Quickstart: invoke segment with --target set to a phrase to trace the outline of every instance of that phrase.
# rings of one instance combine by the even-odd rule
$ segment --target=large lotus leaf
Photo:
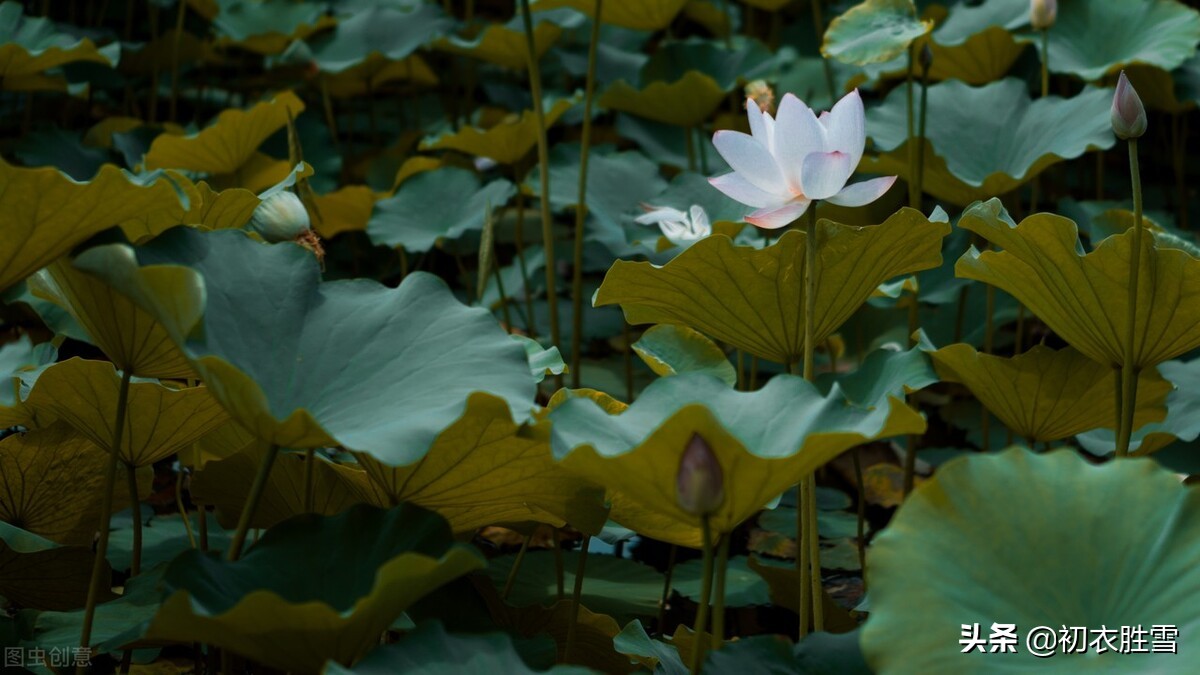
[[[712,236],[697,242],[661,268],[646,262],[616,261],[593,300],[596,306],[621,304],[629,324],[660,323],[684,325],[763,358],[782,363],[797,363],[803,352],[805,232],[790,230],[771,246],[759,249],[736,245],[726,236]],[[819,248],[814,341],[820,345],[887,279],[941,264],[940,240],[951,231],[948,223],[930,221],[916,210],[903,208],[878,226],[853,227],[826,220],[818,221]]]
[[[928,33],[933,28],[933,22],[920,20],[916,15],[916,8],[912,0],[864,0],[833,20],[825,31],[821,52],[825,57],[860,66],[891,60],[905,51],[912,42]]]
[[[1114,143],[1108,112],[1111,105],[1111,90],[1089,88],[1073,98],[1046,97],[1031,101],[1025,81],[1009,78],[979,87],[951,80],[928,87],[927,139],[937,157],[944,161],[948,176],[938,170],[936,163],[927,162],[925,188],[936,197],[949,199],[965,192],[994,196],[1008,193],[1058,161],[1073,159],[1089,151],[1110,148]],[[907,110],[904,87],[898,87],[868,115],[867,132],[880,150],[887,154],[877,160],[867,159],[861,168],[870,172],[899,171],[903,177],[908,174],[906,154],[895,152],[907,143]]]
[[[275,54],[284,50],[293,39],[302,39],[335,23],[332,17],[325,16],[325,4],[317,2],[297,2],[290,0],[216,0],[217,12],[209,18],[217,32],[219,45],[236,45],[263,55]],[[203,16],[209,12],[197,9]],[[199,6],[205,3],[192,3]]]
[[[12,435],[0,441],[0,520],[61,544],[73,546],[91,546],[97,525],[101,504],[104,475],[109,459],[107,454],[63,422],[46,428]],[[123,483],[113,489],[114,511],[129,505],[128,489]],[[149,494],[149,474],[139,475],[141,493]]]
[[[530,110],[525,110],[519,116],[513,115],[496,125],[484,130],[466,125],[456,132],[423,141],[420,146],[422,150],[445,149],[455,150],[476,156],[489,158],[503,164],[514,164],[524,158],[535,146],[538,136],[538,127],[535,114]],[[545,107],[545,127],[549,129],[574,103],[573,99],[561,99]]]
[[[0,241],[0,290],[5,290],[102,230],[148,213],[178,209],[179,201],[176,191],[169,181],[161,178],[145,185],[131,181],[126,173],[111,165],[106,165],[90,182],[80,183],[52,168],[22,169],[0,161],[0,210],[4,215],[4,231]]]
[[[327,38],[314,40],[312,49],[314,62],[324,72],[339,73],[362,63],[371,56],[377,54],[389,60],[398,61],[410,55],[419,47],[445,32],[454,24],[436,3],[420,3],[409,11],[382,3],[370,3],[343,18]]]
[[[592,148],[589,153],[587,183],[585,195],[588,215],[601,221],[601,227],[589,228],[589,236],[599,240],[606,239],[598,230],[620,232],[623,240],[624,234],[621,224],[627,214],[640,211],[639,204],[666,188],[657,163],[635,150],[623,152],[606,152],[598,148]],[[579,199],[580,146],[573,143],[557,143],[550,151],[550,202],[556,208],[574,208]],[[522,188],[535,195],[540,195],[540,181],[531,174]],[[720,193],[704,182],[709,192]]]
[[[706,373],[720,379],[730,386],[736,385],[737,375],[727,356],[721,348],[702,334],[686,326],[665,324],[655,326],[646,331],[631,347],[658,376],[667,376],[693,372]]]
[[[46,18],[36,18],[23,15],[22,2],[6,1],[0,4],[0,80],[5,90],[26,89],[21,85],[22,80],[67,63],[84,61],[112,65],[117,63],[119,50],[97,48],[90,38],[80,39],[57,31],[53,21]]]
[[[1156,66],[1168,71],[1173,70],[1195,55],[1200,36],[1200,13],[1175,0],[1106,0],[1102,2],[1062,2],[1055,25],[1049,33],[1049,67],[1052,72],[1073,74],[1085,80],[1092,81],[1117,72],[1127,65],[1139,64]]]
[[[380,196],[365,185],[346,185],[334,192],[315,196],[314,202],[316,213],[310,214],[313,227],[323,238],[330,238],[345,231],[361,231],[367,228],[375,205]]]
[[[695,127],[708,119],[725,99],[726,93],[714,78],[697,70],[689,70],[678,79],[670,82],[654,81],[641,89],[636,89],[624,80],[617,80],[605,90],[599,100],[599,105],[610,110],[626,112],[655,121],[687,128]]]
[[[1058,350],[1039,345],[1011,358],[1006,358],[980,353],[968,344],[954,344],[930,353],[941,379],[966,385],[981,403],[1019,437],[1033,441],[1054,441],[1099,427],[1114,428],[1117,421],[1115,393],[1118,386],[1118,370],[1101,366],[1071,347]],[[1164,403],[1173,386],[1150,368],[1139,376],[1137,403],[1134,416],[1134,428],[1164,419]]]
[[[471,40],[455,37],[443,38],[435,42],[433,46],[442,51],[474,58],[510,69],[524,72],[528,66],[528,48],[524,31],[518,20],[507,25],[495,23],[488,24],[478,36]],[[558,40],[562,33],[562,29],[550,21],[542,21],[535,24],[533,32],[535,57],[539,60]]]
[[[419,174],[404,182],[393,196],[376,202],[367,227],[368,235],[374,243],[413,252],[426,252],[443,239],[455,239],[467,232],[481,230],[489,215],[489,209],[501,209],[516,192],[511,182],[499,178],[483,186],[474,172],[458,167],[445,167]]]
[[[878,438],[923,431],[926,425],[920,416],[892,396],[873,409],[850,404],[837,387],[827,396],[822,396],[811,383],[790,375],[775,376],[758,392],[738,392],[711,376],[690,374],[656,380],[626,410],[613,415],[589,398],[570,398],[551,411],[553,449],[565,467],[609,489],[613,520],[640,533],[680,545],[698,547],[701,541],[699,518],[684,511],[676,499],[676,478],[683,453],[693,435],[698,434],[713,448],[724,473],[724,502],[710,517],[715,532],[729,532],[814,470],[851,447]]]
[[[547,670],[533,669],[524,662],[513,645],[512,637],[505,633],[457,635],[448,633],[439,621],[424,622],[413,630],[409,631],[394,644],[374,650],[350,669],[335,663],[329,663],[324,671],[325,675],[386,675],[409,672],[431,675],[527,675],[546,672],[562,675],[581,675],[594,672],[585,668],[567,665],[556,665]]]
[[[95,556],[89,547],[61,547],[49,540],[0,521],[0,596],[17,606],[24,608],[55,610],[67,610],[84,606]],[[111,598],[111,592],[105,592],[102,601]],[[102,574],[111,574],[111,569],[105,569]]]
[[[653,54],[640,70],[638,81],[642,83],[650,83],[658,80],[675,81],[690,71],[695,70],[712,77],[719,87],[728,91],[739,83],[773,75],[778,62],[772,51],[756,40],[740,38],[728,45],[718,42],[694,38],[686,40],[666,42],[655,48]]]
[[[1039,455],[1015,447],[997,455],[963,458],[942,466],[931,480],[918,487],[873,544],[869,578],[871,613],[860,637],[867,660],[874,672],[995,672],[1000,663],[1004,672],[1044,672],[1048,660],[1034,656],[1021,639],[1014,654],[965,653],[958,641],[960,625],[978,623],[985,641],[994,622],[1016,624],[1018,637],[1037,627],[1081,626],[1091,629],[1163,625],[1175,626],[1182,637],[1200,631],[1200,569],[1193,563],[1200,554],[1200,493],[1181,484],[1177,477],[1147,460],[1118,461],[1096,466],[1065,449]],[[1139,672],[1178,672],[1180,654],[1122,654],[1114,649],[1102,654],[1081,647],[1076,653],[1058,649],[1052,660],[1058,672],[1128,672],[1132,658]],[[913,583],[913,569],[938,584]]]
[[[260,102],[248,110],[231,109],[221,112],[213,123],[195,135],[185,136],[163,134],[156,137],[144,159],[147,168],[170,168],[219,175],[241,173],[243,178],[261,169],[255,159],[258,148],[269,136],[287,125],[289,115],[294,117],[304,110],[304,103],[290,91],[284,91],[268,101]]]
[[[1047,213],[1035,214],[1015,226],[1004,212],[998,199],[969,208],[959,223],[1003,250],[981,252],[971,249],[956,264],[957,275],[991,284],[1013,295],[1068,343],[1098,363],[1118,368],[1124,360],[1127,327],[1129,263],[1133,231],[1106,238],[1090,253],[1083,255],[1075,223],[1065,218]],[[1182,250],[1151,247],[1147,236],[1141,251],[1134,333],[1134,365],[1140,370],[1200,348],[1200,261]]]
[[[664,584],[663,574],[648,565],[618,557],[591,553],[587,557],[581,602],[591,610],[611,616],[620,623],[638,617],[652,617],[657,614]],[[509,595],[504,599],[508,604],[518,607],[533,605],[551,606],[557,599],[556,555],[551,551],[529,551],[521,562]],[[511,555],[491,560],[486,572],[497,589],[504,589],[516,557]],[[573,588],[579,554],[578,550],[562,552],[565,588]]]
[[[348,98],[372,94],[390,82],[408,82],[430,86],[436,86],[439,82],[439,78],[420,55],[412,54],[399,60],[389,60],[378,54],[372,54],[360,63],[338,73],[325,76],[321,82],[330,96],[338,98]]]
[[[231,60],[226,52],[218,48],[214,41],[204,39],[186,30],[177,33],[172,27],[166,30],[161,30],[156,38],[144,43],[131,42],[119,43],[121,51],[118,68],[121,73],[144,77],[152,77],[155,72],[161,72],[164,64],[172,63],[177,52],[180,63],[201,64],[208,66],[227,66]]]
[[[191,529],[190,533],[179,512],[157,515],[143,522],[141,529],[141,564],[144,571],[169,562],[180,554],[198,544],[200,523],[197,512],[193,511],[188,513],[188,523]],[[112,529],[106,558],[115,570],[130,570],[134,544],[134,536],[131,519],[124,519],[131,525]],[[226,550],[230,540],[230,533],[206,516],[206,526],[208,550],[219,551]],[[194,497],[195,493],[190,491],[189,496]]]
[[[641,0],[637,2],[609,2],[604,4],[601,10],[603,22],[629,29],[643,31],[657,31],[667,27],[686,4],[688,0]],[[533,0],[532,11],[539,11],[571,7],[591,17],[595,14],[595,0]]]
[[[1157,365],[1161,376],[1174,385],[1174,389],[1166,397],[1167,416],[1160,422],[1150,423],[1134,430],[1130,445],[1131,454],[1142,455],[1153,453],[1178,440],[1190,443],[1200,436],[1200,358],[1188,362],[1170,361]],[[1110,453],[1115,446],[1115,432],[1104,429],[1098,429],[1077,436],[1080,444],[1089,451],[1099,455]]]
[[[239,561],[231,562],[193,550],[184,553],[169,565],[162,579],[169,595],[147,629],[146,638],[203,642],[229,650],[273,668],[304,673],[318,672],[329,659],[348,666],[378,643],[379,636],[411,604],[439,586],[484,565],[484,559],[470,546],[454,543],[448,525],[435,514],[408,504],[385,510],[361,504],[335,517],[299,516],[272,528]],[[328,571],[314,576],[312,569]]]
[[[929,386],[939,381],[937,374],[932,367],[926,354],[918,346],[906,351],[894,351],[890,349],[881,349],[870,352],[854,371],[846,375],[836,376],[832,373],[822,373],[817,379],[817,385],[824,392],[829,391],[835,381],[849,400],[866,406],[887,396],[901,397]]]
[[[268,246],[237,231],[204,232],[178,227],[140,248],[117,245],[92,248],[76,261],[130,296],[168,328],[212,393],[241,424],[264,440],[290,448],[338,446],[370,454],[390,464],[410,463],[423,456],[440,432],[462,414],[469,392],[484,390],[507,401],[519,422],[527,417],[535,386],[524,349],[508,337],[485,309],[461,306],[441,280],[426,273],[411,273],[396,290],[363,279],[321,283],[318,263],[308,250],[290,243]],[[192,288],[152,283],[148,275],[173,264],[188,267],[195,273]],[[206,300],[200,329],[193,333],[194,297],[178,312],[178,299],[200,283]],[[407,411],[401,419],[394,415],[398,408]]]

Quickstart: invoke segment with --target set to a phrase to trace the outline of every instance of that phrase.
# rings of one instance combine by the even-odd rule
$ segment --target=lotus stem
[[[732,45],[733,27],[731,15],[729,14],[728,0],[720,0],[719,4],[719,8],[727,24],[724,36],[724,42],[726,49],[732,50]]]
[[[132,535],[133,535],[130,576],[137,576],[140,572],[143,535],[137,482],[136,467],[132,464],[127,463],[125,467],[131,507]]]
[[[553,528],[553,539],[554,545],[553,552],[555,560],[557,591],[557,601],[561,601],[565,598],[564,564],[561,541],[561,533],[557,528]]]
[[[514,325],[511,319],[509,307],[510,302],[505,289],[502,276],[499,265],[494,265],[492,268],[493,277],[497,285],[498,292],[500,296],[502,317],[507,331],[511,333]],[[520,307],[516,305],[516,310],[520,313]],[[527,317],[523,322],[528,324]],[[493,260],[495,254],[493,249]]]
[[[525,219],[525,193],[520,189],[521,179],[520,173],[514,168],[514,181],[517,186],[516,209],[516,219],[514,227],[514,243],[518,264],[522,277],[523,294],[526,307],[526,333],[531,338],[536,339],[537,335],[536,324],[531,286],[531,280],[526,263],[523,234]]]
[[[821,6],[821,0],[810,0],[813,18],[814,27],[818,47],[822,44],[825,30]],[[822,62],[826,83],[831,100],[831,106],[838,98],[832,69],[832,65],[828,59],[822,57]]]
[[[310,448],[305,451],[305,476],[304,509],[306,513],[313,513],[315,473],[315,449]]]
[[[689,171],[696,171],[696,154],[694,138],[694,127],[684,127],[685,143],[688,168]]]
[[[803,355],[803,378],[811,382],[814,378],[814,361],[815,301],[817,276],[816,271],[818,259],[817,205],[815,201],[809,208],[806,228],[804,280],[805,285],[804,302],[805,300]]]
[[[1048,43],[1049,29],[1044,27],[1041,31],[1042,59],[1041,60],[1041,95],[1043,99],[1049,95],[1049,60]]]
[[[918,201],[915,208],[920,208],[920,200],[924,192],[924,186],[926,143],[927,99],[930,65],[923,58],[922,63],[922,74],[919,110],[917,153],[917,164],[916,177]]]
[[[809,506],[808,510],[809,520],[809,534],[808,541],[810,549],[810,555],[812,594],[813,630],[818,633],[824,630],[823,611],[823,597],[819,545],[818,514],[816,495],[815,475],[811,474],[807,479]]]
[[[701,519],[703,557],[700,596],[695,622],[693,626],[693,641],[691,656],[691,675],[698,675],[701,671],[704,654],[703,638],[709,614],[710,591],[713,579],[714,558],[712,537],[710,520],[708,515],[703,515]]]
[[[580,388],[580,366],[582,346],[582,312],[583,298],[582,279],[585,221],[588,213],[587,192],[588,163],[592,128],[592,114],[596,74],[597,52],[602,13],[603,0],[595,0],[588,55],[588,64],[585,88],[585,103],[581,142],[580,171],[575,219],[573,272],[572,285],[573,311],[572,319],[573,325],[571,359],[572,387]]]
[[[110,523],[119,457],[125,422],[130,381],[133,372],[126,368],[122,374],[114,423],[113,439],[108,466],[106,470],[100,511],[99,532],[86,600],[79,647],[86,649],[90,648],[91,635],[96,609],[101,591],[105,584],[111,582],[111,578],[106,582],[103,578],[107,562],[107,552],[110,535]],[[83,675],[86,671],[86,666],[81,665],[76,670],[77,675]]]
[[[984,345],[984,352],[989,355],[994,353],[994,323],[995,301],[995,288],[989,284],[986,288],[986,309]],[[986,452],[990,451],[990,414],[986,407],[981,406],[981,414],[982,450]]]
[[[856,527],[856,539],[859,563],[862,572],[864,594],[867,587],[865,569],[865,492],[860,454],[860,449],[856,446],[852,453],[852,458],[857,490],[856,509],[857,520]]]
[[[914,79],[915,45],[910,45],[908,49],[906,80],[907,130],[908,161],[909,169],[908,181],[909,197],[909,206],[916,209],[920,209],[920,195],[917,174],[917,144],[915,132],[916,115],[914,105]]]
[[[660,636],[665,634],[665,627],[666,609],[669,599],[671,591],[671,583],[678,550],[678,545],[672,544],[669,551],[666,571],[664,577],[664,584],[659,609],[656,626],[658,633]]]
[[[177,508],[182,518],[191,549],[197,549],[197,541],[182,497],[183,481],[183,473],[182,469],[177,473],[176,484],[175,499]]]
[[[321,73],[320,78],[320,83],[323,112],[328,129],[335,149],[341,152],[341,146],[338,134],[336,119],[331,98],[328,89],[327,79],[325,75]]]
[[[695,129],[698,138],[697,142],[700,170],[707,174],[709,170],[708,168],[706,144],[706,139],[711,137],[704,132],[703,125]]]
[[[726,581],[728,562],[732,533],[725,533],[719,545],[715,570],[715,588],[714,607],[712,615],[712,631],[714,651],[722,648],[724,641],[724,633]]]
[[[552,345],[557,346],[561,344],[557,301],[555,251],[554,244],[553,222],[550,205],[548,141],[543,107],[541,79],[534,40],[532,23],[528,0],[519,0],[528,53],[528,67],[535,119],[538,127],[537,146],[539,166],[540,196],[543,242],[545,248],[546,290],[548,301],[548,311]],[[555,375],[555,388],[562,388],[562,375]]]
[[[562,661],[569,662],[576,636],[583,584],[590,541],[590,536],[585,534],[582,541],[575,575],[571,605],[571,616],[568,626],[568,631]]]
[[[796,562],[799,580],[798,616],[799,614],[798,640],[802,640],[809,634],[809,622],[811,602],[811,565],[809,559],[810,549],[807,543],[809,536],[809,526],[807,488],[807,479],[803,479],[797,486],[797,496],[796,545],[797,549]]]
[[[506,579],[505,585],[500,596],[502,600],[506,600],[512,589],[518,572],[523,561],[532,539],[532,534],[524,539]]]
[[[169,117],[172,122],[177,122],[177,102],[179,91],[179,57],[181,37],[183,31],[186,12],[187,2],[181,0],[178,4],[172,55],[172,73],[171,96],[169,104]]]
[[[236,529],[227,552],[227,561],[238,561],[250,528],[250,524],[267,485],[271,469],[279,452],[279,445],[272,443],[269,447],[266,455],[258,468],[251,490],[243,507]]]
[[[1143,230],[1143,199],[1137,150],[1139,141],[1131,137],[1128,141],[1134,208],[1134,229],[1131,246],[1127,303],[1127,322],[1125,336],[1125,351],[1121,371],[1121,382],[1122,392],[1116,451],[1118,457],[1127,457],[1133,428],[1133,421],[1136,405],[1138,366],[1135,360],[1135,345],[1139,272]]]

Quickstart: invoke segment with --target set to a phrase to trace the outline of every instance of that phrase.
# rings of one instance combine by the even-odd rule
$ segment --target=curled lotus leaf
[[[639,90],[624,80],[617,80],[604,91],[598,102],[601,107],[616,111],[625,112],[658,122],[689,128],[697,126],[709,118],[726,98],[726,92],[713,77],[697,70],[689,70],[676,80],[670,82],[654,81]]]
[[[443,34],[453,26],[453,20],[436,3],[409,3],[414,6],[409,11],[384,2],[360,3],[352,14],[341,18],[336,27],[326,35],[311,40],[313,61],[323,73],[339,74],[379,57],[392,62],[400,62],[432,39]]]
[[[610,2],[603,5],[601,10],[603,22],[624,28],[643,31],[656,31],[666,28],[686,5],[688,0],[642,0],[638,2]],[[533,12],[569,7],[593,17],[595,10],[594,0],[534,0],[531,8]]]
[[[929,33],[934,23],[916,17],[916,8],[912,0],[865,0],[851,8],[833,20],[825,31],[821,51],[825,57],[859,66],[888,61],[905,52],[913,41]]]
[[[98,49],[91,38],[79,38],[59,32],[49,18],[26,16],[23,12],[23,3],[10,0],[0,3],[0,84],[7,90],[39,89],[46,86],[41,74],[50,69],[74,62],[91,62],[114,66],[118,61],[120,52],[117,45]]]
[[[631,347],[646,364],[659,376],[668,376],[691,372],[703,372],[714,376],[731,386],[736,384],[737,375],[727,356],[718,345],[701,333],[685,326],[666,324],[655,326],[646,331]]]
[[[518,20],[506,25],[498,24],[488,24],[480,34],[471,40],[452,36],[434,41],[433,46],[438,50],[474,58],[513,70],[524,72],[528,66],[528,49],[524,31]],[[546,20],[535,23],[533,32],[535,57],[540,60],[558,40],[563,30],[557,25]]]
[[[421,142],[421,150],[450,149],[481,157],[486,157],[502,164],[514,164],[527,156],[537,143],[538,129],[536,117],[532,110],[525,110],[518,115],[514,115],[487,129],[465,126],[456,132],[446,134]],[[575,102],[571,99],[561,99],[545,107],[545,128],[551,127]]]
[[[211,21],[217,33],[217,45],[222,46],[234,45],[258,54],[267,55],[281,53],[293,40],[302,39],[336,24],[336,19],[326,15],[324,3],[303,1],[297,2],[286,0],[215,0],[211,2],[202,1],[191,3],[197,11]]]

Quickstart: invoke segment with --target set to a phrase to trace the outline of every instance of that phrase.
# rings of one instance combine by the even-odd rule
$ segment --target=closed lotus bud
[[[680,464],[677,476],[677,502],[688,513],[701,516],[715,512],[724,501],[723,472],[716,456],[709,444],[698,434],[694,434],[685,449]]]
[[[250,222],[250,228],[262,236],[266,241],[274,243],[294,240],[310,229],[310,218],[302,202],[294,193],[287,191],[280,191],[267,198],[255,209]]]
[[[1139,96],[1122,70],[1115,91],[1111,111],[1111,121],[1113,129],[1117,136],[1122,139],[1135,139],[1142,136],[1145,132],[1147,127],[1147,119],[1145,109]]]
[[[1033,28],[1037,30],[1045,30],[1051,28],[1054,24],[1056,20],[1057,10],[1057,0],[1031,0],[1030,22]]]
[[[923,72],[927,72],[931,66],[933,61],[933,53],[927,41],[920,51],[918,57],[918,62],[921,67]]]

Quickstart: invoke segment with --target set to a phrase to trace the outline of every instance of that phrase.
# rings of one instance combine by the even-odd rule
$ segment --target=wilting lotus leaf
[[[661,268],[646,262],[616,261],[593,300],[596,306],[621,304],[629,324],[658,323],[686,325],[724,343],[780,363],[796,363],[802,356],[803,344],[805,233],[790,230],[771,246],[760,249],[737,246],[726,236],[716,235],[699,241]],[[939,265],[941,240],[950,230],[948,223],[930,221],[916,210],[904,208],[879,225],[855,228],[826,220],[818,221],[819,252],[814,339],[820,345],[887,279]]]
[[[389,60],[378,54],[372,54],[360,63],[341,72],[324,77],[322,84],[331,96],[339,98],[347,98],[372,94],[390,82],[408,82],[429,86],[436,86],[439,82],[437,75],[420,55],[412,54],[399,60]]]
[[[1115,393],[1119,371],[1101,366],[1071,347],[1057,351],[1039,344],[1012,359],[978,353],[971,345],[954,344],[930,353],[941,379],[966,385],[980,402],[1020,438],[1041,442],[1057,440],[1099,427],[1114,428],[1117,420]],[[1134,428],[1162,420],[1166,413],[1164,403],[1173,386],[1149,368],[1139,377],[1137,404],[1134,417]]]
[[[280,53],[295,39],[302,39],[336,23],[333,18],[325,15],[325,4],[314,2],[296,2],[288,0],[214,0],[217,11],[214,16],[203,10],[205,2],[195,3],[198,11],[212,22],[218,33],[218,45],[236,45],[259,54],[267,55]]]
[[[127,294],[165,325],[212,393],[241,424],[265,441],[292,448],[340,446],[372,455],[387,463],[410,463],[423,456],[440,432],[462,414],[469,393],[482,389],[506,400],[519,421],[527,417],[535,386],[523,348],[509,338],[485,309],[461,306],[441,280],[426,273],[411,273],[396,290],[363,280],[321,283],[318,263],[309,251],[295,244],[263,245],[239,231],[204,232],[178,227],[137,249],[122,245],[97,246],[81,255],[77,263]],[[154,283],[151,274],[176,265],[193,270],[192,287]],[[204,319],[194,334],[196,295],[182,303],[180,299],[200,285]],[[400,407],[410,412],[400,419],[393,414]],[[335,345],[356,345],[351,351]]]
[[[108,164],[89,182],[80,184],[53,168],[21,169],[0,161],[0,212],[5,213],[4,236],[0,238],[0,290],[5,290],[97,233],[132,218],[149,213],[180,208],[177,193],[169,181],[161,178],[147,185],[141,185],[131,181],[126,173]]]
[[[318,672],[328,659],[348,666],[378,643],[378,636],[413,602],[444,583],[485,565],[482,557],[470,546],[454,543],[449,527],[435,514],[408,504],[385,510],[362,504],[334,517],[298,516],[269,530],[239,561],[231,562],[192,549],[170,563],[162,580],[169,595],[147,629],[146,638],[189,642],[198,640],[226,649],[276,669],[308,673]],[[313,576],[314,565],[331,573]]]
[[[1053,96],[1031,100],[1025,81],[1009,78],[977,88],[952,80],[929,86],[927,136],[934,155],[945,163],[946,175],[927,153],[925,189],[936,197],[962,203],[963,194],[984,198],[1007,193],[1062,159],[1073,159],[1089,151],[1110,148],[1114,142],[1109,115],[1112,93],[1108,90],[1089,88],[1069,100]],[[907,110],[904,87],[895,88],[882,105],[868,114],[867,132],[884,155],[877,159],[866,158],[860,168],[869,172],[886,172],[907,175],[907,155],[897,151],[907,145]]]
[[[613,415],[588,398],[570,398],[551,411],[553,449],[566,468],[606,487],[612,503],[612,520],[643,534],[680,545],[698,547],[701,540],[699,517],[685,512],[676,499],[676,479],[682,455],[693,435],[698,433],[715,452],[724,474],[724,501],[710,517],[715,532],[729,532],[818,467],[853,446],[877,438],[924,431],[924,419],[895,398],[873,403],[880,407],[868,408],[850,404],[837,387],[826,397],[801,378],[784,375],[773,377],[762,390],[739,393],[712,376],[689,374],[656,380],[624,411]]]
[[[377,201],[367,225],[367,233],[374,243],[415,252],[428,251],[442,239],[455,239],[472,230],[481,230],[490,209],[498,209],[504,206],[515,192],[514,185],[502,178],[483,185],[474,172],[458,167],[445,167],[419,174],[406,181],[393,196]]]
[[[1103,2],[1064,2],[1060,4],[1055,25],[1049,33],[1049,67],[1052,72],[1073,74],[1085,80],[1092,81],[1117,72],[1126,65],[1139,64],[1156,66],[1168,71],[1174,70],[1195,54],[1200,35],[1200,13],[1175,0],[1107,0]]]
[[[362,63],[374,54],[392,61],[399,61],[410,55],[419,47],[447,31],[453,24],[453,20],[444,13],[442,8],[432,3],[411,3],[417,6],[409,11],[384,3],[364,3],[349,16],[343,17],[334,30],[326,37],[313,40],[313,59],[322,72],[339,73]]]
[[[144,159],[147,168],[161,168],[185,170],[217,176],[235,175],[235,183],[247,185],[256,184],[252,189],[272,184],[259,176],[275,161],[256,151],[264,140],[286,125],[290,115],[294,117],[304,110],[304,103],[290,91],[284,91],[268,101],[260,102],[248,110],[228,109],[219,114],[216,121],[195,135],[183,136],[163,134],[156,137]]]
[[[1047,660],[1033,656],[1020,639],[1015,654],[969,654],[957,640],[959,625],[979,623],[985,642],[994,622],[1017,624],[1019,636],[1038,626],[1108,627],[1170,625],[1186,636],[1200,629],[1200,613],[1196,603],[1200,572],[1193,562],[1200,553],[1200,494],[1150,460],[1132,460],[1093,465],[1066,449],[1039,455],[1015,447],[997,455],[963,458],[946,464],[903,503],[887,528],[874,541],[868,574],[871,614],[860,636],[867,661],[875,672],[982,672],[995,668],[980,659],[1000,655],[1006,672],[1044,672]],[[1172,672],[1178,669],[1178,653],[1121,654],[1114,648],[1103,654],[1081,648],[1077,653],[1059,649],[1052,658],[1060,672],[1124,672],[1133,657],[1140,672]],[[912,570],[919,569],[939,584],[913,584]],[[1098,556],[1096,542],[1114,542]]]
[[[524,72],[528,65],[526,37],[520,20],[516,19],[508,24],[489,23],[475,39],[468,40],[457,37],[443,38],[433,43],[434,48],[447,52],[475,58],[510,69]],[[562,32],[560,27],[549,21],[542,21],[535,24],[533,32],[535,57],[539,60],[558,40]]]
[[[602,21],[624,28],[643,31],[658,31],[669,25],[687,2],[687,0],[643,0],[639,2],[609,2],[602,6]],[[594,15],[595,4],[594,0],[533,0],[532,11],[550,10],[565,7],[571,7],[591,17]]]
[[[673,82],[655,81],[640,89],[635,88],[623,80],[616,81],[605,90],[599,100],[599,105],[610,110],[626,112],[655,121],[687,128],[695,127],[708,119],[724,100],[726,93],[713,77],[696,70],[690,70]]]
[[[366,185],[347,185],[334,192],[316,196],[314,202],[317,213],[310,214],[314,229],[324,238],[330,238],[345,231],[360,231],[366,229],[379,196]]]
[[[533,111],[527,109],[518,116],[514,115],[496,125],[485,130],[469,126],[462,127],[459,131],[423,141],[421,145],[421,150],[445,149],[456,150],[472,155],[489,158],[503,164],[513,164],[524,158],[533,149],[538,137],[538,126]],[[573,99],[561,99],[545,107],[545,127],[549,129],[574,103]]]
[[[592,611],[611,616],[620,623],[636,617],[652,617],[657,614],[664,583],[663,574],[648,565],[618,557],[591,553],[586,562],[583,592],[580,601]],[[511,590],[504,602],[517,607],[534,605],[551,606],[557,599],[556,559],[552,551],[529,551],[521,562]],[[509,555],[492,559],[486,572],[498,591],[504,588],[516,557]],[[572,588],[579,557],[579,551],[565,551],[562,555],[565,588]]]
[[[72,547],[60,547],[54,542],[0,521],[0,594],[16,606],[29,609],[63,610],[73,609],[84,605],[95,555],[90,548],[80,546]],[[111,592],[105,592],[102,601],[112,598]]]
[[[1130,454],[1143,455],[1155,452],[1178,440],[1186,442],[1194,441],[1200,434],[1200,358],[1188,362],[1170,361],[1158,365],[1158,372],[1175,387],[1166,397],[1167,414],[1161,422],[1152,422],[1134,430],[1130,444]],[[1098,429],[1078,435],[1079,443],[1089,451],[1099,455],[1107,454],[1115,448],[1115,432],[1107,429]]]
[[[326,675],[390,675],[394,673],[417,672],[429,675],[526,675],[545,672],[561,675],[581,675],[594,672],[589,669],[566,665],[557,665],[547,670],[535,670],[526,665],[514,647],[512,637],[505,633],[473,634],[457,635],[448,633],[439,621],[424,622],[413,630],[409,631],[394,644],[374,650],[350,669],[332,662],[323,670]]]
[[[36,18],[23,15],[22,2],[6,1],[0,4],[0,82],[6,90],[40,89],[45,87],[39,74],[67,63],[84,61],[112,65],[118,63],[119,47],[98,49],[90,38],[80,39],[57,31],[53,21],[47,18]]]
[[[1003,251],[968,251],[956,264],[957,275],[991,284],[1013,295],[1068,343],[1098,363],[1118,367],[1124,362],[1128,304],[1128,270],[1133,230],[1104,239],[1093,252],[1083,255],[1075,223],[1065,218],[1048,213],[1035,214],[1014,226],[998,200],[994,199],[968,209],[959,225],[981,236]],[[1134,336],[1134,365],[1142,370],[1200,347],[1200,260],[1179,249],[1158,248],[1142,245]]]
[[[98,522],[108,455],[63,422],[46,428],[12,435],[0,441],[0,520],[61,544],[71,546],[91,546]],[[128,489],[123,484],[114,488],[114,511],[129,505]],[[149,494],[150,474],[144,473],[139,476],[140,493]]]
[[[702,334],[686,326],[664,324],[651,327],[632,345],[633,349],[657,375],[666,376],[695,372],[705,373],[714,376],[731,386],[736,384],[737,374],[725,353],[713,342]]]
[[[825,32],[821,52],[825,57],[860,66],[890,60],[904,52],[913,41],[928,33],[933,27],[933,21],[923,21],[917,18],[915,5],[912,0],[865,0],[834,19]]]

